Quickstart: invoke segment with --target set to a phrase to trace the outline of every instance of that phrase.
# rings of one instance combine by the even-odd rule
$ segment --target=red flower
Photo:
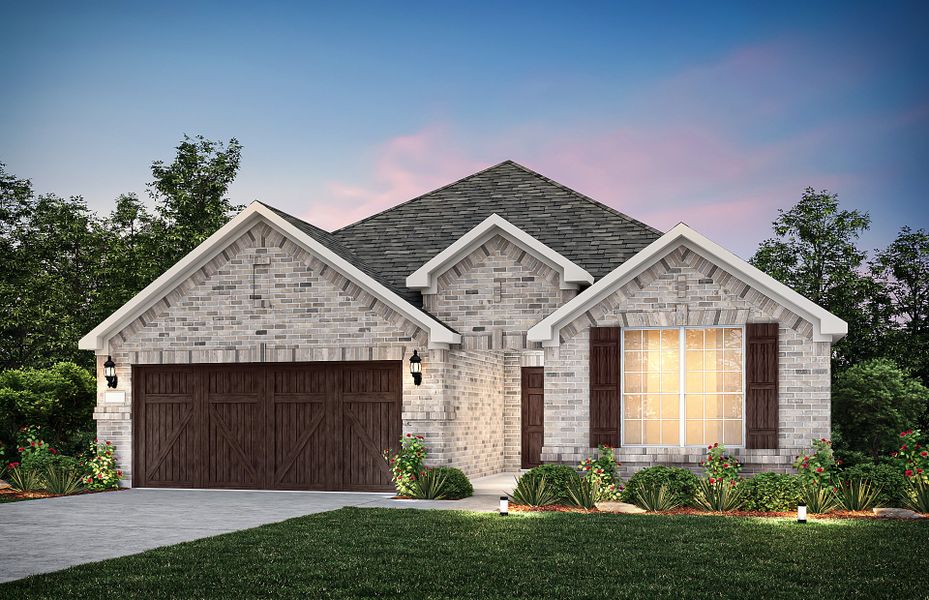
[[[729,466],[729,464],[728,463],[724,463],[723,466],[723,468],[728,468]]]
[[[899,434],[901,438],[902,437],[904,437],[908,434],[906,433],[908,432],[904,431]]]
[[[921,468],[917,468],[916,471],[918,474],[922,474],[923,473],[923,469]]]
[[[34,447],[36,446],[36,443],[36,442],[34,441],[30,442],[30,444],[33,448]]]
[[[104,443],[108,446],[112,445],[110,444],[112,443],[108,440]]]
[[[907,469],[904,474],[905,474],[906,477],[912,477],[913,475],[913,471],[909,469]]]
[[[905,444],[900,447],[901,452],[907,450],[907,445]]]
[[[816,470],[817,473],[822,473],[824,470],[824,468],[822,467],[818,467]]]
[[[925,457],[929,456],[929,451],[923,451],[919,454],[923,457]]]
[[[26,449],[22,447],[18,447],[18,452],[21,453]]]
[[[54,455],[58,453],[57,452],[56,449],[52,448],[50,448],[50,453]]]
[[[709,478],[709,483],[711,484],[715,484],[716,480],[713,478]]]

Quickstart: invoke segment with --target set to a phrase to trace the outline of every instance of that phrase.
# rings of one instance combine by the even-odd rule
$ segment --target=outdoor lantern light
[[[422,360],[415,349],[409,360],[410,364],[410,372],[413,378],[414,384],[418,386],[421,384],[422,379],[421,364]]]
[[[797,522],[803,524],[807,523],[807,508],[806,504],[801,502],[797,507]]]
[[[499,506],[499,514],[502,516],[508,516],[508,506],[509,502],[508,500],[508,496],[501,496]]]
[[[115,364],[112,359],[112,357],[108,355],[107,360],[103,363],[104,375],[107,381],[108,387],[113,388],[117,388],[117,378]]]

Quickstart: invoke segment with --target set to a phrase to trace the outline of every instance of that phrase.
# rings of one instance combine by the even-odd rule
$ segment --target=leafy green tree
[[[3,267],[0,277],[0,367],[22,364],[22,346],[19,340],[27,333],[26,324],[14,317],[22,302],[21,289],[28,272],[23,261],[24,250],[21,246],[20,230],[31,214],[34,197],[31,181],[24,179],[20,179],[7,172],[4,164],[0,162],[0,263]]]
[[[242,145],[233,137],[227,144],[207,140],[201,136],[191,137],[185,135],[177,150],[175,159],[168,165],[156,160],[152,165],[153,182],[149,186],[149,193],[157,203],[157,212],[164,223],[160,258],[162,271],[168,268],[226,223],[233,214],[241,210],[242,206],[235,205],[225,196],[238,171],[241,158]]]
[[[889,321],[892,326],[890,341],[895,361],[918,376],[925,385],[929,386],[929,232],[923,229],[914,230],[905,225],[900,231],[897,237],[886,249],[876,252],[875,257],[871,262],[871,271],[875,279],[881,282],[887,290],[892,314]],[[929,428],[929,423],[923,421],[922,428]]]
[[[900,432],[915,425],[929,409],[929,390],[918,381],[899,368],[890,359],[872,359],[852,366],[838,374],[833,389],[832,420],[848,450],[867,452],[876,458],[881,454],[896,447]]]
[[[863,273],[862,267],[867,254],[856,246],[859,235],[870,227],[870,216],[858,210],[840,210],[837,196],[824,190],[819,192],[807,187],[799,203],[788,210],[781,210],[773,225],[775,237],[765,240],[750,260],[752,264],[848,322],[849,335],[835,346],[834,353],[838,368],[877,355],[886,326],[886,306],[881,287]]]
[[[8,448],[14,447],[16,435],[20,428],[27,425],[41,427],[44,438],[59,448],[76,443],[80,433],[93,428],[92,414],[96,400],[96,380],[87,370],[73,363],[59,363],[47,368],[10,369],[0,373],[0,441]]]

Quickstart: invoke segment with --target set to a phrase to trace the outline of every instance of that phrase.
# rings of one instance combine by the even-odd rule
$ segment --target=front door
[[[521,458],[522,468],[531,468],[541,464],[541,456],[544,437],[544,367],[523,367],[521,374],[521,391],[522,395],[521,412],[522,433],[521,452]]]

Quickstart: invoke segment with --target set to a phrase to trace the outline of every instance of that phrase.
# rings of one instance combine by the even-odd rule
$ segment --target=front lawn
[[[925,598],[928,561],[929,520],[915,522],[817,521],[801,526],[789,520],[683,516],[534,513],[502,516],[467,512],[348,508],[183,544],[0,585],[0,598],[98,598],[113,595],[141,598],[347,598],[395,597],[426,598],[553,598],[570,599],[750,597],[807,598]]]

